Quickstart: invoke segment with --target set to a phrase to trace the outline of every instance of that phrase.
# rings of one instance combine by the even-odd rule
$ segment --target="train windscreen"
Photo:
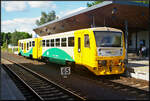
[[[105,31],[94,31],[96,42],[97,47],[122,47],[122,38],[121,40],[122,36],[121,38],[122,34],[121,32],[117,32]]]

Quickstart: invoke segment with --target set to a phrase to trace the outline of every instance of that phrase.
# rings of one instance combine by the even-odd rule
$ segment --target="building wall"
[[[140,40],[145,40],[145,44],[146,48],[149,48],[149,32],[147,31],[139,31],[141,32],[137,32],[137,49],[141,48],[140,47]],[[131,34],[129,38],[128,39],[129,46],[129,50],[136,50],[136,33],[128,33]],[[130,45],[130,43],[131,43],[131,44]]]

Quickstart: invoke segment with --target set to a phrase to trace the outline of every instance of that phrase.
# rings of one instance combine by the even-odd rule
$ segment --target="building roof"
[[[93,6],[71,14],[63,17],[59,19],[46,23],[34,29],[35,32],[40,36],[57,33],[75,30],[85,28],[90,28],[91,26],[100,27],[106,26],[111,27],[122,29],[124,29],[124,25],[126,20],[128,23],[128,29],[131,30],[138,30],[144,29],[144,30],[148,28],[149,10],[149,5],[141,3],[132,2],[126,1],[106,1],[104,2]]]

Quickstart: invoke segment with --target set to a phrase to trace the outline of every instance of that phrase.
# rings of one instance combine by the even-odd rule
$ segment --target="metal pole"
[[[126,57],[125,57],[127,60],[127,64],[128,62],[128,22],[129,21],[125,20],[125,41],[126,53]]]

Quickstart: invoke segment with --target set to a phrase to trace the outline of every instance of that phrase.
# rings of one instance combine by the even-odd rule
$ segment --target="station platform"
[[[0,83],[1,87],[1,91],[0,89],[1,93],[1,97],[0,100],[26,100],[22,93],[20,91],[16,86],[14,82],[13,82],[9,76],[4,70],[2,67],[1,63],[0,66],[1,75],[0,73],[1,77],[0,75],[1,78],[1,83],[0,81],[1,85]]]
[[[127,69],[128,71],[128,76],[135,78],[149,81],[149,58],[129,58],[128,61]]]

